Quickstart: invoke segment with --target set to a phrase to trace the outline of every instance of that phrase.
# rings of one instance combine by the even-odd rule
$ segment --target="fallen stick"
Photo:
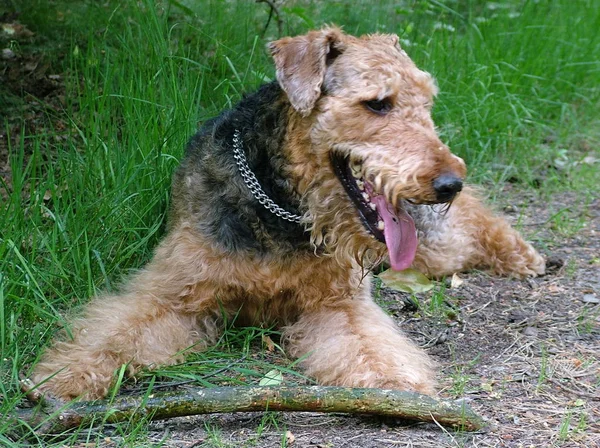
[[[201,389],[191,389],[153,394],[144,397],[136,396],[121,396],[110,401],[104,400],[67,403],[48,400],[43,400],[34,408],[20,410],[15,416],[18,423],[24,424],[39,434],[57,434],[76,427],[121,422],[134,417],[156,420],[200,414],[254,411],[295,411],[348,413],[377,415],[429,422],[466,430],[476,430],[484,427],[484,421],[464,403],[437,400],[423,394],[394,390],[314,386],[296,387],[274,386],[244,387],[220,387]]]

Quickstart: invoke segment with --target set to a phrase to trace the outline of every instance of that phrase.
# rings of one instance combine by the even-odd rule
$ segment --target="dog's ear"
[[[268,47],[275,62],[277,80],[287,95],[293,107],[304,116],[309,115],[321,93],[321,88],[325,75],[326,68],[341,52],[343,33],[337,28],[327,28],[322,30],[309,32],[306,36],[288,37],[269,43]]]

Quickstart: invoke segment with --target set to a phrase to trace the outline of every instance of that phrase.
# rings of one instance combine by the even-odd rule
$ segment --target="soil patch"
[[[369,417],[291,413],[282,413],[270,424],[265,425],[264,413],[256,413],[198,416],[151,424],[155,438],[172,447],[231,446],[281,447],[287,429],[294,439],[292,447],[328,447],[367,448],[405,446],[409,447],[546,447],[550,446],[594,448],[600,446],[600,361],[600,268],[600,199],[581,206],[581,198],[572,193],[560,194],[550,205],[536,200],[533,193],[515,193],[508,184],[503,204],[514,224],[520,221],[523,233],[540,241],[549,260],[548,274],[540,278],[525,280],[492,277],[478,272],[461,275],[462,285],[446,289],[446,302],[433,308],[427,294],[419,296],[421,308],[415,309],[407,295],[389,290],[382,291],[384,305],[408,334],[426,348],[440,364],[440,396],[466,401],[490,422],[489,429],[479,433],[454,433],[432,424],[409,423]],[[571,229],[557,224],[555,216],[570,212]]]

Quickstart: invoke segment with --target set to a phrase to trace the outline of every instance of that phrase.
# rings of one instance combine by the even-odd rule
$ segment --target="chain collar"
[[[260,185],[255,175],[248,166],[247,160],[243,150],[242,143],[239,130],[235,129],[233,140],[233,155],[244,182],[256,200],[272,213],[285,220],[296,223],[301,223],[302,216],[290,213],[279,206],[272,200],[268,197]]]

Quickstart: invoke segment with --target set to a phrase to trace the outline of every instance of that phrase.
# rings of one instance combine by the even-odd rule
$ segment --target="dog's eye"
[[[391,110],[392,104],[390,100],[386,98],[382,100],[376,100],[364,101],[364,106],[371,111],[380,115],[384,115]]]

